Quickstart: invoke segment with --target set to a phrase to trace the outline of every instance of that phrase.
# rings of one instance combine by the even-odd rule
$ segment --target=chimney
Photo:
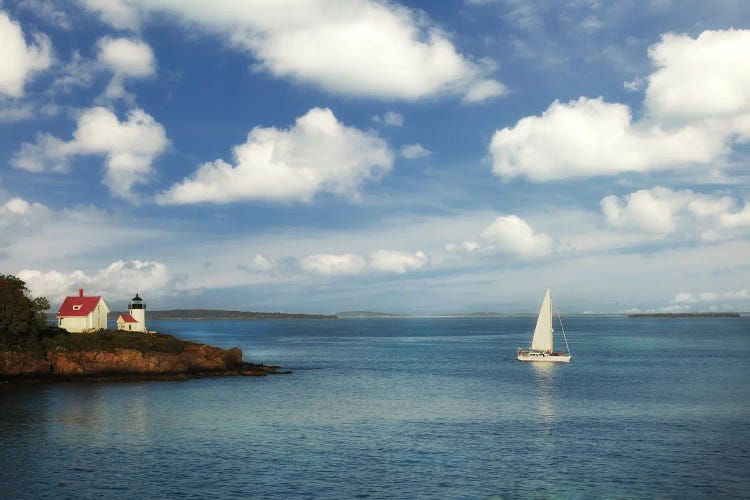
[[[84,292],[82,288],[80,288],[79,291],[79,297],[83,297],[84,296]]]

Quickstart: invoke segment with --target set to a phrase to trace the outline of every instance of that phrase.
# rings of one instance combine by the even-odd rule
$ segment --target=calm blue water
[[[182,382],[72,383],[41,386],[0,386],[0,497],[152,498],[156,497],[361,498],[539,498],[748,497],[750,481],[750,319],[629,319],[621,317],[569,317],[565,324],[574,359],[570,364],[546,365],[515,362],[515,347],[528,345],[534,318],[357,319],[332,321],[287,321],[153,322],[151,326],[193,340],[243,348],[246,360],[289,367],[295,374],[262,378],[217,378]]]

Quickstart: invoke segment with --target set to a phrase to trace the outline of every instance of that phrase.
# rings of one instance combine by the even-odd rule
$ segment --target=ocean
[[[750,317],[697,319],[630,319],[619,316],[563,316],[573,360],[568,364],[521,363],[515,360],[515,347],[528,346],[536,318],[528,317],[230,321],[151,321],[150,327],[186,339],[243,349],[247,361],[281,365],[295,373],[262,378],[240,377],[198,379],[178,382],[61,383],[48,385],[0,384],[0,498],[718,498],[749,498],[750,485]]]

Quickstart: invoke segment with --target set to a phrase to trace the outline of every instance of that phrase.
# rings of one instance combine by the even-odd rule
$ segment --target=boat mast
[[[552,303],[551,294],[550,292],[549,309],[549,315],[550,321],[549,326],[550,330],[549,334],[550,338],[550,347],[549,351],[550,355],[554,351],[553,322],[553,316]]]

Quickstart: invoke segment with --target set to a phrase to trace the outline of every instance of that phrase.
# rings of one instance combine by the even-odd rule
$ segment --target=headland
[[[170,335],[152,332],[122,332],[106,330],[92,333],[76,333],[60,332],[31,346],[0,350],[0,382],[109,381],[122,380],[182,380],[193,378],[224,376],[265,376],[271,374],[291,373],[279,371],[279,367],[248,363],[242,360],[243,352],[238,348],[226,349],[178,339]]]

